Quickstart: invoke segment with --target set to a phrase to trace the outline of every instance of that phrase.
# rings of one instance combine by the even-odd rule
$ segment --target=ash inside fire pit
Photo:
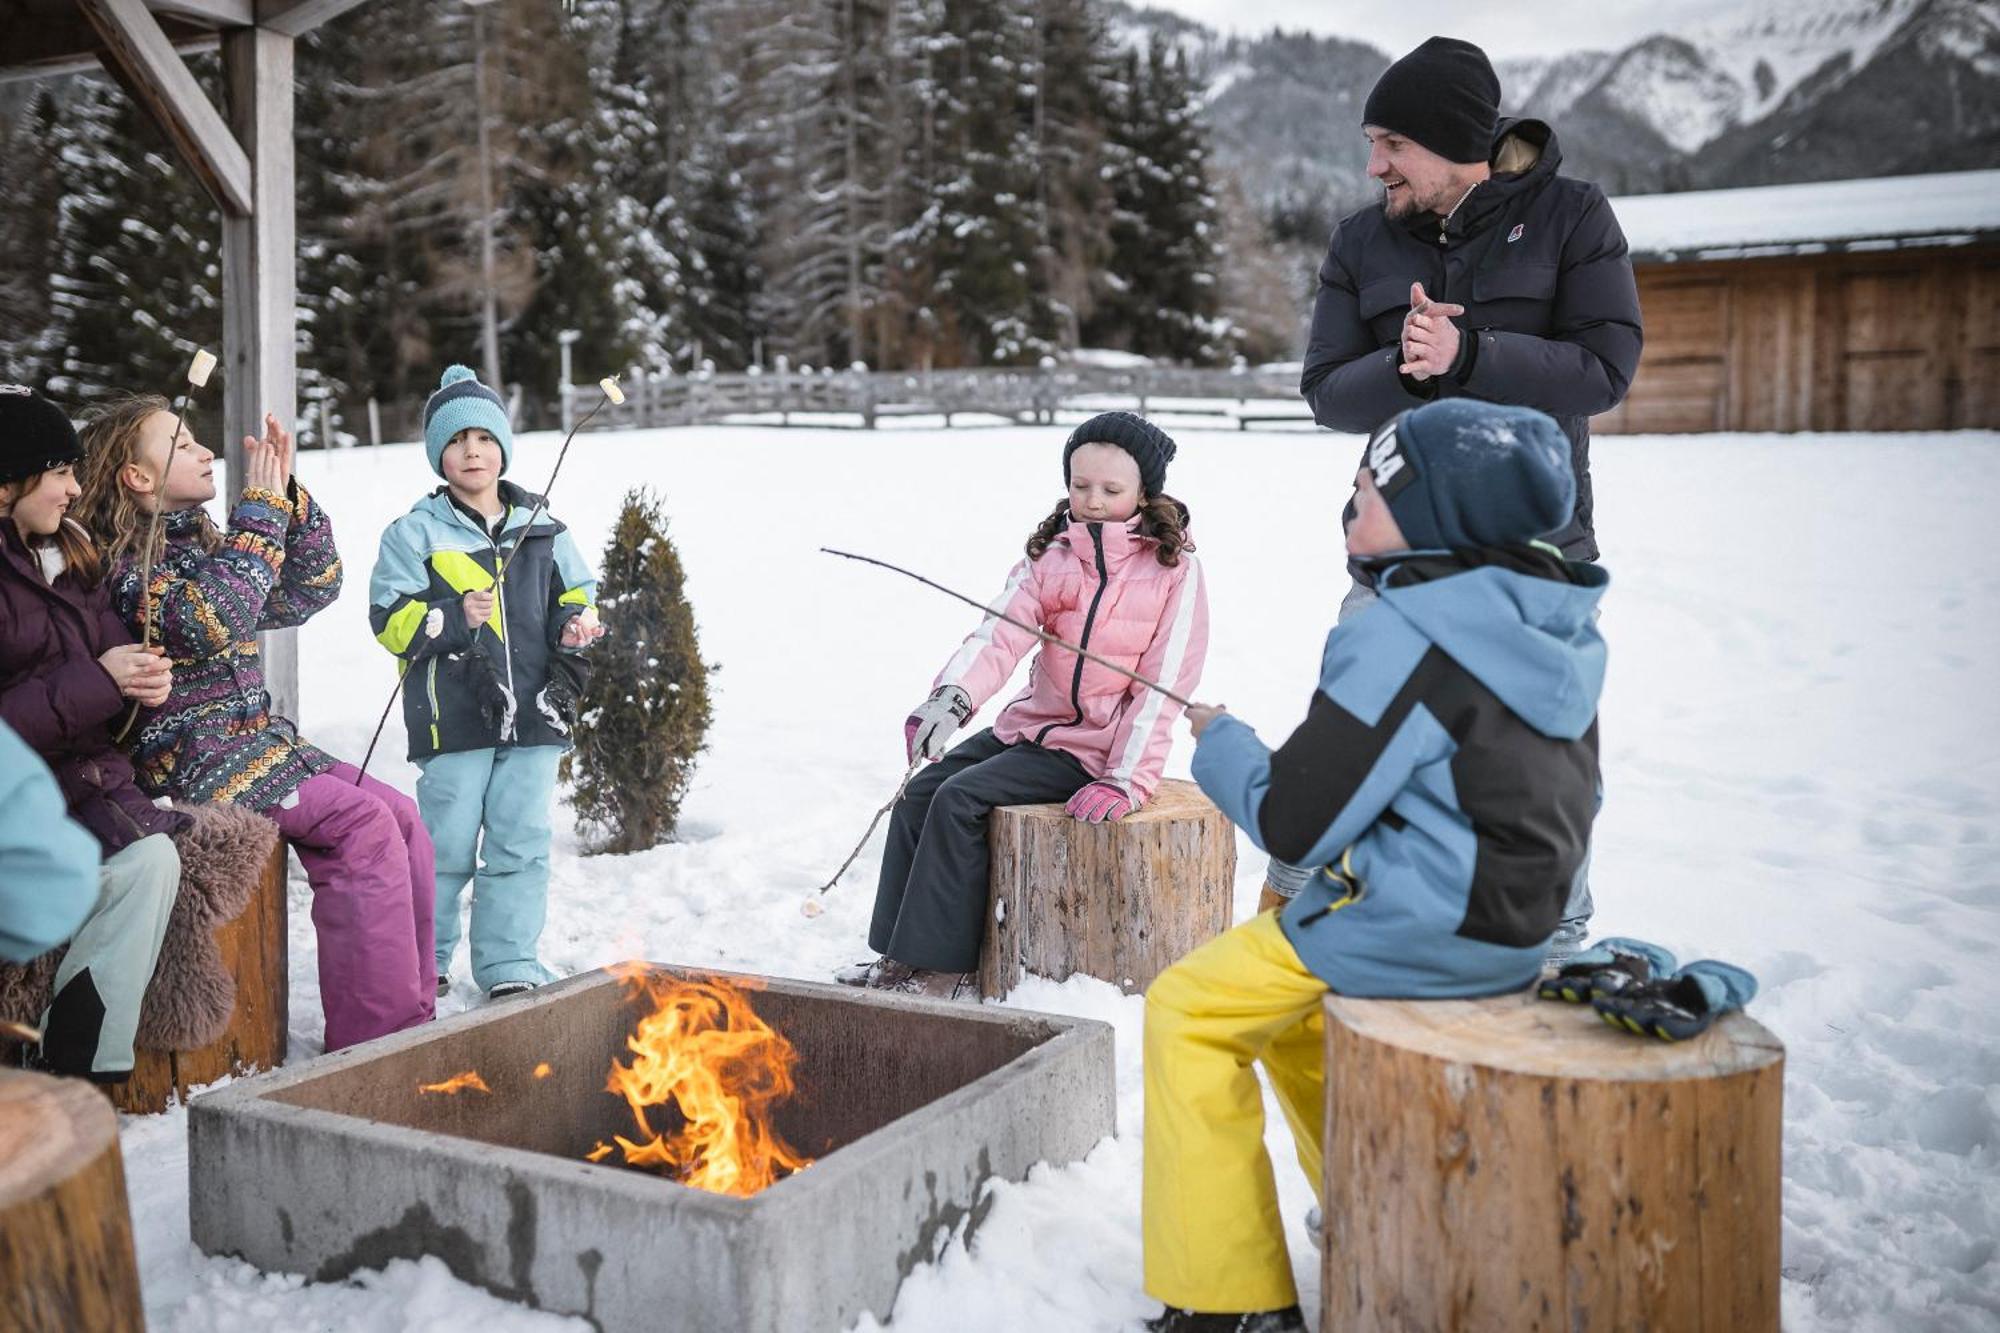
[[[800,1331],[845,1326],[866,1310],[886,1318],[900,1280],[972,1211],[987,1178],[1021,1179],[1036,1161],[1073,1161],[1113,1129],[1112,1036],[1106,1025],[1020,1011],[941,1004],[820,985],[664,968],[660,976],[744,984],[753,1011],[796,1049],[796,1095],[773,1100],[772,1129],[813,1164],[747,1197],[708,1193],[641,1171],[583,1160],[616,1136],[639,1137],[631,1106],[605,1089],[613,1061],[635,1063],[626,1041],[659,997],[600,972],[288,1071],[278,1071],[198,1099],[190,1111],[191,1208],[195,1241],[207,1252],[238,1254],[261,1267],[331,1279],[396,1258],[436,1253],[460,1276],[514,1299],[595,1319],[601,1328]],[[679,1128],[672,1108],[650,1118],[655,1131]]]

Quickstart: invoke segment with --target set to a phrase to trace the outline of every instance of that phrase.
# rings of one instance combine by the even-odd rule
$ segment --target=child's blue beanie
[[[432,468],[442,476],[442,456],[447,445],[458,432],[470,428],[483,428],[499,442],[503,454],[501,470],[503,474],[511,460],[513,442],[505,408],[499,394],[478,381],[476,371],[461,364],[453,364],[442,373],[439,387],[427,400],[424,411],[424,429],[427,455]]]
[[[1561,529],[1572,518],[1576,491],[1569,441],[1552,417],[1532,408],[1498,405],[1460,397],[1437,401],[1396,416],[1372,437],[1364,461],[1411,549],[1462,549],[1523,543]]]

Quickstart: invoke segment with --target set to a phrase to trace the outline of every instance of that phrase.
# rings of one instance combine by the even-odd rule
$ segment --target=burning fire
[[[743,991],[719,980],[685,981],[637,963],[618,970],[622,981],[655,1004],[626,1041],[632,1063],[612,1062],[607,1090],[627,1099],[639,1132],[636,1140],[613,1135],[625,1165],[653,1168],[679,1182],[711,1192],[748,1197],[812,1162],[783,1141],[770,1123],[774,1106],[794,1094],[795,1048],[753,1011]],[[655,1110],[680,1123],[662,1135],[648,1118]],[[610,1155],[612,1146],[600,1142],[586,1157],[593,1162]]]
[[[468,1090],[491,1095],[491,1090],[477,1071],[469,1070],[437,1083],[420,1085],[419,1089],[420,1093],[434,1093],[452,1095]]]

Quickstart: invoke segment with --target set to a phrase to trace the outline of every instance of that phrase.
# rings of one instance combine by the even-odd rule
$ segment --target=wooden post
[[[111,1107],[86,1082],[0,1069],[0,1327],[25,1333],[119,1333],[144,1328],[144,1315],[116,1117]]]
[[[1093,825],[1073,819],[1060,804],[996,807],[989,822],[991,891],[980,964],[980,992],[987,997],[1005,996],[1026,972],[1060,980],[1077,973],[1100,977],[1130,992],[1140,991],[1174,961],[1229,927],[1235,869],[1236,836],[1230,822],[1189,782],[1165,781],[1146,808],[1117,822]]]
[[[278,1068],[284,1063],[289,1025],[287,845],[279,839],[251,901],[237,917],[214,932],[222,963],[236,982],[236,1006],[227,1031],[211,1045],[190,1051],[137,1050],[132,1077],[121,1085],[106,1085],[114,1106],[132,1115],[162,1112],[177,1098],[184,1103],[190,1090],[230,1074]]]
[[[1673,1330],[1677,1333],[1777,1333],[1779,1294],[1783,1047],[1771,1033],[1739,1011],[1689,1043],[1670,1044],[1613,1031],[1588,1008],[1541,1001],[1521,992],[1477,1001],[1372,1001],[1330,996],[1325,1002],[1327,1042],[1322,1330]]]
[[[222,41],[230,127],[250,163],[251,210],[223,206],[223,433],[231,487],[240,493],[243,471],[242,436],[261,435],[264,412],[289,425],[297,416],[295,351],[296,343],[295,204],[292,85],[294,68],[294,39],[266,29],[248,28],[229,31]],[[259,634],[262,664],[274,711],[296,720],[300,714],[295,630]]]

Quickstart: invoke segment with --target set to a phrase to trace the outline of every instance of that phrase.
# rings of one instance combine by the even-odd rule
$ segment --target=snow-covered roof
[[[2000,232],[2000,170],[1974,171],[1622,197],[1610,201],[1635,257],[1674,260],[1715,259],[1969,243]]]

